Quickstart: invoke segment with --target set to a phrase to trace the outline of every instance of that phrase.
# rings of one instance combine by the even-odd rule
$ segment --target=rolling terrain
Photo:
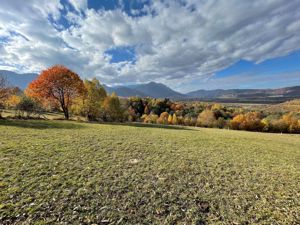
[[[150,82],[148,83],[135,85],[123,86],[116,86],[110,87],[106,85],[104,85],[105,89],[109,93],[115,92],[118,96],[125,97],[137,96],[142,97],[162,98],[183,99],[187,97],[185,95],[175,91],[163,84],[154,82]]]
[[[300,144],[298,135],[287,135],[245,132],[214,129],[187,129],[172,126],[163,128],[133,124],[94,124],[58,121],[26,121],[0,120],[0,169],[1,173],[0,188],[0,224],[51,224],[55,223],[76,224],[297,224],[300,219],[299,210]]]
[[[298,98],[300,98],[300,86],[289,87],[273,89],[234,89],[198,90],[183,94],[170,88],[162,83],[150,82],[142,84],[122,86],[109,86],[104,84],[104,87],[108,93],[115,92],[118,96],[125,97],[139,96],[140,97],[165,98],[180,100],[190,100],[213,101],[228,103],[279,103]],[[37,74],[19,74],[9,71],[1,70],[0,75],[4,75],[12,86],[16,86],[23,90],[32,80],[36,78]]]
[[[4,70],[0,70],[0,75],[5,77],[7,80],[9,85],[18,87],[19,88],[22,90],[23,90],[28,86],[31,81],[35,79],[38,75],[33,73],[30,73],[20,74],[10,71]]]

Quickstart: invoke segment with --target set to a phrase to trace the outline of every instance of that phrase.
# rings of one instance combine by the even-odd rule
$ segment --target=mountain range
[[[222,89],[210,90],[200,90],[194,91],[184,94],[176,91],[163,84],[154,82],[150,82],[148,83],[124,86],[113,86],[103,85],[107,92],[110,93],[115,92],[118,96],[125,97],[135,96],[159,98],[167,98],[181,100],[205,100],[209,101],[232,102],[281,102],[297,98],[300,98],[300,86],[289,87],[273,89],[230,89],[226,90]],[[18,74],[14,72],[5,70],[0,70],[0,75],[5,76],[7,79],[10,85],[19,87],[21,89],[25,89],[31,81],[37,77],[37,74],[32,73],[22,74]]]
[[[104,86],[108,93],[110,93],[114,92],[118,95],[124,97],[136,96],[145,97],[162,98],[166,98],[179,99],[186,98],[186,95],[185,95],[173,90],[165,85],[160,83],[153,82],[149,82],[149,83],[133,85],[123,86],[119,86],[109,87],[105,84]]]
[[[13,86],[18,87],[23,90],[28,86],[31,81],[35,79],[38,75],[33,73],[29,73],[19,74],[11,71],[5,70],[0,70],[0,76],[4,76],[7,80],[9,85]]]

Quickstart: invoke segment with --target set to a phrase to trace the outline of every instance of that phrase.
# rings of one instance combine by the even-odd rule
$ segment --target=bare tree
[[[11,91],[12,90],[8,87],[8,83],[5,77],[0,75],[0,103],[2,103],[9,95]]]
[[[0,76],[0,119],[1,117],[2,108],[4,107],[4,103],[13,92],[14,88],[13,90],[12,88],[8,86],[8,83],[6,77],[5,77],[1,75]]]

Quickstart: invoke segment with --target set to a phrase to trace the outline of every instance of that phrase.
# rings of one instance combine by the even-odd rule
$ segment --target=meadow
[[[159,127],[155,125],[137,124],[100,124],[58,121],[28,120],[0,120],[0,224],[160,224],[300,224],[300,136],[289,134],[256,133],[252,132],[214,129],[181,127],[177,126]]]

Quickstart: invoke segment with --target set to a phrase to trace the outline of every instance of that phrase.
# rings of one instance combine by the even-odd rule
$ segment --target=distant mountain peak
[[[256,101],[256,100],[263,101],[267,99],[272,100],[278,98],[277,102],[288,100],[296,98],[300,98],[300,86],[287,87],[283,88],[271,89],[231,89],[199,90],[191,92],[184,94],[175,91],[169,87],[164,84],[153,81],[146,83],[123,86],[121,85],[117,86],[113,86],[103,85],[107,92],[110,93],[114,92],[118,95],[124,97],[138,96],[141,97],[164,98],[177,99],[191,99],[224,101],[230,101],[235,99],[239,100]],[[39,75],[32,73],[20,74],[10,71],[4,70],[0,70],[0,75],[4,75],[7,79],[10,85],[18,87],[23,90],[28,86],[31,81],[35,79]]]

